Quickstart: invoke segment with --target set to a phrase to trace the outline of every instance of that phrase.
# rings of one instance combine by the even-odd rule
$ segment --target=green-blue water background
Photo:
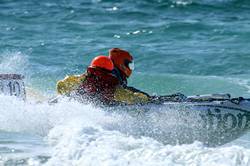
[[[128,50],[134,56],[136,69],[128,83],[149,93],[165,94],[181,92],[189,95],[207,93],[220,93],[229,92],[236,96],[248,96],[248,80],[250,73],[250,3],[246,0],[199,0],[195,1],[189,0],[149,0],[137,1],[129,0],[125,1],[117,0],[86,0],[82,1],[76,0],[69,1],[65,0],[59,1],[55,0],[39,1],[28,0],[24,1],[8,0],[1,0],[0,5],[0,54],[2,59],[9,54],[19,53],[28,61],[20,72],[26,75],[28,85],[50,95],[55,94],[55,87],[56,81],[63,78],[67,74],[79,74],[84,72],[93,57],[102,54],[107,55],[110,48],[117,47]]]

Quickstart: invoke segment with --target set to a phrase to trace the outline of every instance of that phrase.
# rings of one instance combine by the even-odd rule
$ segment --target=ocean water
[[[28,88],[46,98],[55,96],[55,83],[66,75],[83,73],[93,57],[100,55],[107,55],[110,48],[117,47],[128,50],[134,56],[136,69],[129,80],[129,84],[151,94],[156,94],[160,95],[181,92],[187,95],[219,93],[229,93],[233,96],[250,97],[250,1],[246,0],[143,0],[139,1],[129,0],[45,0],[41,1],[27,0],[0,0],[0,73],[19,73],[25,75],[25,82]],[[132,124],[136,119],[128,117],[122,117],[108,113],[99,108],[66,100],[54,105],[49,105],[45,102],[37,103],[32,99],[25,103],[10,97],[0,96],[0,165],[88,165],[224,165],[250,165],[250,133],[226,145],[215,147],[207,147],[200,142],[189,144],[176,145],[164,144],[151,137],[144,136],[136,137],[120,130],[124,128],[123,124]]]

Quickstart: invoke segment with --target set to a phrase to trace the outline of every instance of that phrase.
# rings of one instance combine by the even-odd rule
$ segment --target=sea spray
[[[31,135],[38,135],[42,136],[47,147],[46,154],[33,153],[41,156],[46,161],[42,161],[36,157],[30,157],[24,162],[28,165],[32,165],[32,163],[38,163],[38,165],[58,165],[59,163],[65,165],[100,165],[104,164],[111,165],[167,165],[208,165],[220,163],[223,165],[249,165],[250,154],[249,150],[242,147],[234,146],[225,147],[209,148],[198,142],[188,145],[172,145],[164,144],[156,139],[145,135],[150,129],[157,128],[157,124],[162,124],[158,116],[155,120],[147,121],[137,121],[137,118],[126,113],[118,114],[110,112],[106,112],[101,109],[90,105],[86,105],[64,99],[57,104],[51,105],[44,103],[24,102],[11,97],[1,96],[2,102],[0,102],[1,108],[0,126],[2,131],[24,133]]]
[[[52,155],[48,162],[44,165],[54,165],[61,164],[66,165],[70,164],[77,165],[142,165],[216,165],[220,162],[220,165],[246,165],[250,164],[249,155],[250,157],[250,151],[238,146],[214,148],[208,148],[197,142],[189,145],[178,145],[174,146],[168,145],[164,145],[151,138],[147,137],[136,138],[132,136],[123,134],[116,131],[105,130],[101,127],[97,125],[93,126],[86,125],[81,121],[68,122],[68,125],[55,127],[50,133],[48,139],[52,146]]]
[[[0,73],[3,74],[1,73],[11,74],[15,73],[16,74],[20,74],[27,75],[27,73],[26,71],[28,67],[29,63],[28,56],[19,51],[5,51],[0,53]]]

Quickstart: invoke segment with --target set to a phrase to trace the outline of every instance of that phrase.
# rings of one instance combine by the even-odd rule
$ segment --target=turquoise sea
[[[250,0],[244,0],[118,0],[45,0],[41,1],[29,0],[0,0],[0,73],[19,73],[25,75],[25,83],[32,91],[48,98],[56,95],[55,89],[56,81],[62,79],[67,75],[83,73],[90,63],[91,59],[98,55],[107,55],[109,49],[116,47],[126,49],[135,57],[135,70],[129,81],[130,85],[149,93],[161,95],[179,92],[189,95],[219,93],[229,93],[233,96],[250,97]],[[63,102],[57,105],[51,106],[45,103],[24,103],[15,99],[1,96],[0,101],[0,165],[210,165],[250,165],[250,133],[226,145],[212,148],[197,142],[186,145],[166,145],[149,137],[137,137],[114,130],[106,130],[106,126],[122,127],[115,117],[110,117],[97,108],[72,102]]]

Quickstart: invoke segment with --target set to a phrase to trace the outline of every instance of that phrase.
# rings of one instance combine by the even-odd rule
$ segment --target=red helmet
[[[122,71],[126,76],[127,77],[129,77],[131,75],[133,68],[134,70],[133,62],[133,58],[127,51],[119,49],[120,48],[114,48],[109,51],[109,57],[113,62],[115,67],[116,67]]]
[[[97,67],[111,71],[114,69],[114,65],[112,61],[109,57],[101,55],[96,57],[92,60],[90,67]]]

